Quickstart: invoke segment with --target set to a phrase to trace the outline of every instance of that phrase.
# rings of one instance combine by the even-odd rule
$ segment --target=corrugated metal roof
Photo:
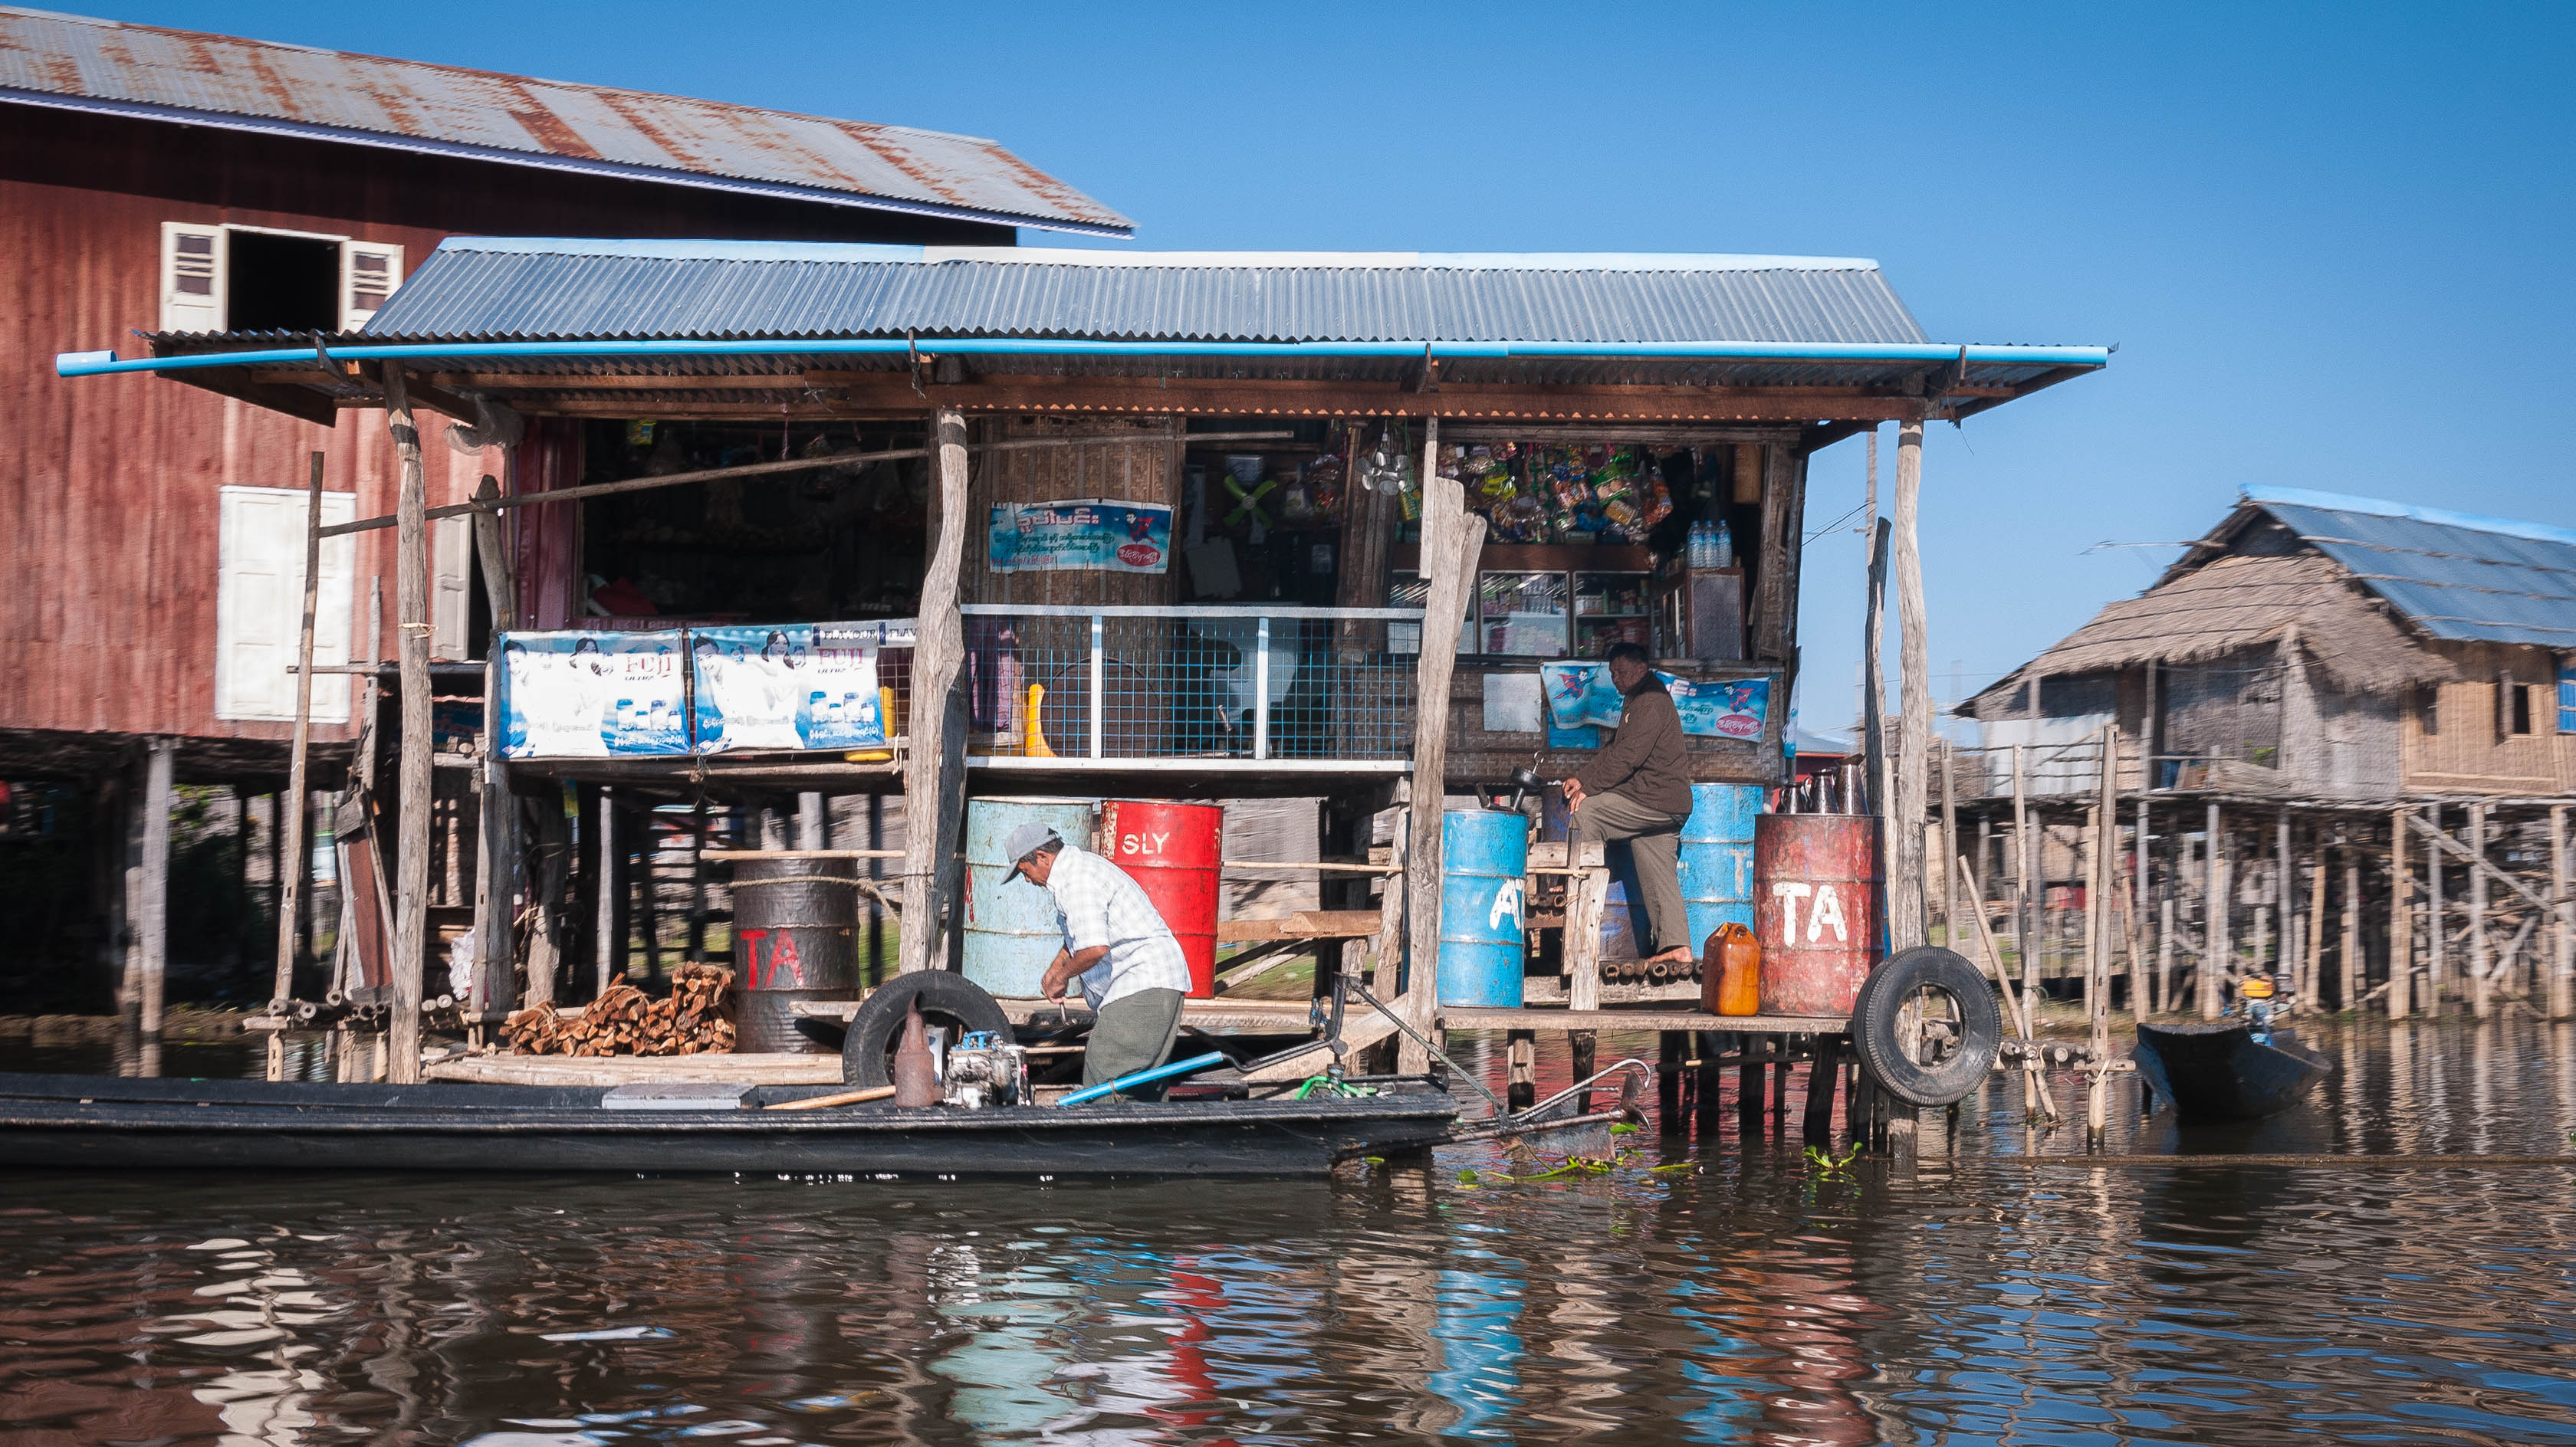
[[[803,199],[1120,236],[1132,231],[1126,219],[988,140],[684,98],[0,6],[0,99],[260,130]]]
[[[939,335],[1189,341],[1660,343],[1698,341],[1923,344],[1925,335],[1870,261],[1765,257],[1513,257],[1395,254],[1096,254],[1020,250],[712,242],[458,241],[447,242],[407,280],[365,329],[369,339],[717,338]]]
[[[2576,530],[2298,489],[2248,489],[2246,499],[2341,565],[2407,619],[2436,638],[2576,649]]]

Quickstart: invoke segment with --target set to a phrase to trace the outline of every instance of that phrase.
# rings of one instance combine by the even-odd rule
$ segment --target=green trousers
[[[1087,1040],[1083,1086],[1103,1084],[1166,1063],[1172,1051],[1185,995],[1181,990],[1148,988],[1109,1002],[1099,1010]],[[1118,1093],[1122,1098],[1160,1101],[1164,1092],[1161,1082]]]

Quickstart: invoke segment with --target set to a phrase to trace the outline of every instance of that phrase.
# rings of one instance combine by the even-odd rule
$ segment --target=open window
[[[2535,731],[2536,715],[2531,686],[2517,682],[2510,673],[2497,676],[2497,730],[2500,738],[2530,737]]]
[[[280,331],[301,333],[357,330],[373,316],[401,281],[404,252],[400,246],[327,235],[245,227],[166,223],[162,225],[160,330],[167,332]]]

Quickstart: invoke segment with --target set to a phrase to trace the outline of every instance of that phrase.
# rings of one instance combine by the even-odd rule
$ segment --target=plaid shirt
[[[1140,886],[1124,871],[1098,855],[1066,843],[1055,859],[1047,887],[1058,908],[1064,947],[1069,953],[1106,945],[1110,953],[1075,983],[1095,1011],[1115,1000],[1147,989],[1166,988],[1187,992],[1192,984],[1186,962],[1176,939]]]

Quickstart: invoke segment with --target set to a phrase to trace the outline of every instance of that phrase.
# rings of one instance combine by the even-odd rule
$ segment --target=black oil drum
[[[836,1050],[797,1030],[796,1001],[851,1001],[859,996],[857,879],[862,878],[858,860],[792,853],[737,861],[733,881],[737,1053],[831,1054]]]

